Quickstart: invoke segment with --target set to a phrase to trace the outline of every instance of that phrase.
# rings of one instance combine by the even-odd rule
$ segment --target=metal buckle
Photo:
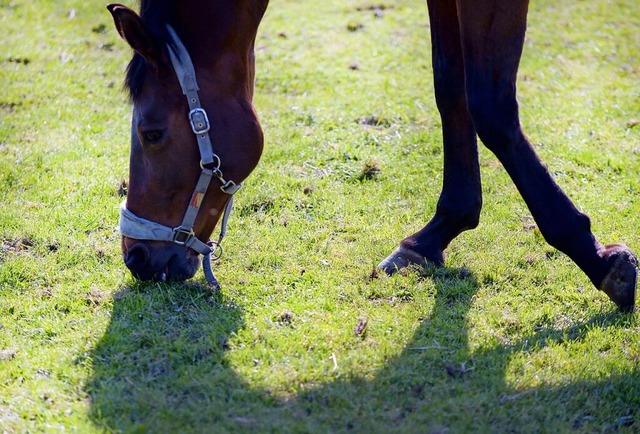
[[[192,229],[186,229],[182,227],[178,227],[173,229],[173,237],[172,242],[179,245],[183,245],[187,244],[190,239],[196,235]]]
[[[203,134],[207,133],[210,129],[210,124],[206,113],[203,108],[193,108],[189,113],[189,119],[191,126],[193,132],[197,135]]]

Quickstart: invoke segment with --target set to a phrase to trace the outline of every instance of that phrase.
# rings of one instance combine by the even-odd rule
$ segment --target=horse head
[[[122,250],[125,263],[135,277],[144,280],[184,280],[193,276],[199,267],[199,254],[206,255],[217,247],[209,240],[219,220],[228,213],[233,195],[243,181],[257,165],[263,146],[262,131],[252,104],[255,71],[253,49],[257,26],[264,10],[251,10],[233,2],[198,2],[142,1],[140,15],[125,6],[113,4],[108,6],[120,35],[135,51],[128,68],[126,81],[132,104],[130,167],[127,198],[121,209]]]

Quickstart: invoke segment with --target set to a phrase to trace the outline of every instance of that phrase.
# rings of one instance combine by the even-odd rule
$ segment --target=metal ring
[[[214,241],[210,241],[206,244],[211,248],[211,259],[214,260],[218,260],[222,257],[223,251],[222,246],[218,243]]]
[[[212,170],[216,172],[220,172],[221,162],[220,157],[216,154],[212,154],[213,160],[208,163],[204,163],[201,159],[200,161],[200,165],[201,169],[205,169],[206,168],[210,170]],[[215,166],[211,169],[208,168],[209,165],[213,165]]]

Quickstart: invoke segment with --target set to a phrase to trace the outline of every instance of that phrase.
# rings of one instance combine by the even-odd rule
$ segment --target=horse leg
[[[444,158],[444,173],[442,190],[434,216],[424,228],[403,240],[398,248],[377,266],[389,274],[409,265],[432,263],[440,266],[444,260],[443,252],[452,239],[465,230],[475,228],[478,224],[482,203],[476,132],[467,105],[465,89],[464,64],[456,7],[455,3],[435,0],[428,0],[432,42],[432,55],[436,103],[442,119]]]
[[[467,100],[475,127],[482,142],[496,155],[507,171],[526,203],[544,237],[549,244],[568,255],[586,274],[597,288],[604,291],[623,311],[634,309],[637,274],[637,258],[627,247],[619,244],[602,246],[591,232],[589,217],[578,210],[553,179],[536,154],[533,148],[521,129],[516,98],[516,76],[524,41],[528,0],[513,0],[498,2],[494,0],[457,0],[465,69]]]

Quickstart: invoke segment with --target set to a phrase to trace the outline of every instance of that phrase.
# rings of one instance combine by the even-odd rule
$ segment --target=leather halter
[[[188,115],[192,130],[196,136],[201,159],[200,165],[202,170],[180,226],[173,228],[139,217],[126,208],[126,200],[121,204],[119,227],[121,234],[132,239],[143,240],[164,241],[186,246],[203,255],[203,269],[207,282],[217,290],[220,286],[211,268],[211,259],[213,255],[217,260],[222,253],[220,244],[226,233],[228,219],[233,205],[233,196],[242,186],[233,181],[225,179],[221,170],[221,160],[214,152],[209,133],[210,125],[206,112],[202,107],[198,95],[198,89],[193,64],[185,47],[171,26],[166,25],[170,40],[167,46],[171,62],[183,92],[187,99],[190,111]],[[205,194],[213,177],[217,178],[221,184],[220,189],[230,196],[224,208],[220,234],[217,241],[203,242],[196,237],[193,228]]]

